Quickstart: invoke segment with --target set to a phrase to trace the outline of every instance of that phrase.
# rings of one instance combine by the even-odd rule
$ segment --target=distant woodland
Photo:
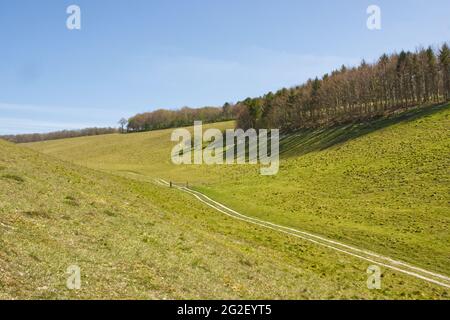
[[[205,122],[214,122],[231,119],[237,119],[237,127],[244,129],[253,128],[277,128],[287,132],[305,128],[325,126],[341,123],[366,120],[379,116],[416,106],[444,102],[450,100],[450,46],[446,43],[437,49],[429,48],[419,49],[414,52],[406,51],[389,55],[384,54],[374,63],[361,62],[360,66],[350,67],[342,66],[339,70],[335,70],[318,78],[308,80],[305,84],[288,89],[284,88],[274,93],[270,92],[261,97],[249,98],[234,104],[227,103],[221,108],[208,107],[198,109],[184,108],[176,111],[162,110],[139,114],[129,119],[127,125],[128,131],[143,131],[192,125],[194,120],[201,120]]]
[[[212,107],[194,108],[184,107],[178,110],[166,110],[162,109],[151,112],[148,112],[136,115],[128,119],[127,127],[128,131],[143,131],[154,130],[177,127],[188,126],[192,126],[194,121],[202,121],[206,123],[216,122],[234,119],[237,115],[233,113],[233,106],[227,102],[223,107]]]
[[[370,64],[363,61],[359,66],[350,68],[344,66],[320,78],[311,79],[303,85],[288,89],[282,89],[274,93],[270,92],[262,97],[256,98],[250,98],[238,103],[235,107],[237,126],[244,129],[251,128],[278,128],[284,131],[291,131],[299,129],[332,125],[338,123],[366,120],[378,116],[419,105],[433,104],[448,101],[450,97],[450,56],[448,44],[444,44],[441,48],[434,50],[430,47],[426,49],[419,49],[414,52],[402,52],[389,55],[383,54],[376,63]]]
[[[304,84],[291,88],[284,88],[274,93],[270,92],[261,97],[245,99],[236,103],[226,103],[221,107],[212,107],[194,108],[184,107],[178,110],[170,110],[160,109],[155,111],[138,114],[128,119],[119,120],[120,128],[92,128],[68,131],[61,131],[44,134],[30,134],[0,137],[7,140],[19,143],[112,133],[139,132],[192,125],[196,119],[208,123],[235,119],[238,127],[243,129],[254,128],[276,128],[286,132],[294,131],[299,129],[326,126],[342,123],[368,120],[372,118],[420,105],[434,104],[450,100],[450,55],[449,44],[445,43],[441,47],[434,49],[430,47],[418,49],[414,52],[404,51],[388,55],[384,54],[374,63],[361,62],[359,66],[349,67],[345,66],[324,75],[320,78],[310,79]]]
[[[84,128],[86,129],[74,130],[66,130],[47,133],[38,133],[28,134],[10,135],[0,136],[0,138],[11,142],[18,143],[24,143],[51,140],[70,138],[85,136],[89,136],[116,133],[120,130],[116,128]]]

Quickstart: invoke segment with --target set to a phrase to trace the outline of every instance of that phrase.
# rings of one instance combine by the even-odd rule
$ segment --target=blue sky
[[[420,45],[437,45],[450,39],[450,0],[409,0],[383,1],[347,0],[343,1],[259,0],[75,0],[71,1],[55,0],[0,0],[0,134],[39,132],[95,126],[114,126],[121,117],[128,117],[140,112],[163,108],[196,107],[210,105],[219,105],[302,83],[308,78],[320,75],[344,64],[357,64],[362,58],[372,62],[382,53],[415,48]],[[380,5],[382,16],[382,30],[371,31],[366,28],[366,8],[372,4]],[[67,30],[66,25],[66,9],[71,3],[81,7],[81,30]]]

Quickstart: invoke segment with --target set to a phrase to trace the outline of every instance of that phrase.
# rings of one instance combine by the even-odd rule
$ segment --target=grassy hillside
[[[87,167],[103,170],[105,174],[95,173],[99,178],[123,182],[124,193],[135,197],[135,190],[129,188],[128,184],[147,190],[152,204],[160,206],[173,206],[181,213],[174,221],[186,221],[186,217],[198,216],[198,210],[209,212],[207,216],[215,223],[187,224],[190,231],[197,233],[205,225],[208,234],[212,229],[224,232],[222,228],[227,219],[201,206],[187,196],[174,190],[168,192],[173,197],[168,201],[166,194],[146,182],[157,176],[179,182],[189,181],[191,185],[237,210],[266,220],[312,232],[397,258],[434,271],[450,275],[450,236],[447,229],[450,224],[448,155],[450,150],[450,107],[447,105],[408,112],[389,119],[380,119],[376,122],[298,133],[282,140],[282,161],[279,174],[271,177],[260,176],[257,166],[176,166],[171,164],[169,155],[173,144],[169,139],[172,129],[138,134],[89,137],[30,144],[29,147]],[[266,250],[279,254],[303,269],[304,258],[313,254],[311,269],[332,268],[321,275],[335,284],[349,275],[337,278],[329,273],[337,270],[335,264],[349,259],[327,252],[314,255],[320,249],[309,245],[306,251],[287,245],[283,241],[294,241],[275,234],[270,236],[282,241],[278,247],[262,233],[230,232],[238,243],[247,237],[258,239]],[[272,283],[278,283],[280,290],[285,290],[283,283],[296,276],[286,269],[287,273],[272,278]],[[355,282],[349,278],[347,284],[351,293],[337,293],[339,297],[352,295],[362,298],[360,290],[355,290]],[[310,292],[303,294],[297,292],[283,297],[319,297]],[[388,292],[394,295],[411,294],[394,286]],[[446,297],[446,292],[435,287],[433,297]],[[416,294],[425,294],[428,284],[422,282]],[[104,191],[96,182],[89,184],[91,188],[100,188],[92,194]],[[220,123],[220,128],[232,127],[233,123]],[[375,294],[365,289],[363,296]],[[408,286],[416,281],[407,277]],[[238,224],[229,221],[229,226],[235,228]],[[320,297],[335,295],[330,291]],[[132,207],[140,212],[140,204]],[[365,263],[353,261],[358,267]]]
[[[212,184],[199,185],[201,190],[239,210],[277,223],[307,230],[407,261],[423,267],[450,275],[450,208],[449,204],[450,184],[449,166],[450,144],[450,107],[414,112],[400,116],[396,119],[382,119],[368,126],[355,126],[336,128],[308,134],[314,138],[302,134],[285,142],[296,144],[291,148],[285,148],[287,154],[276,177],[262,177],[255,172],[225,180],[218,185]],[[336,138],[329,138],[340,131]]]
[[[448,290],[387,270],[383,271],[383,290],[367,290],[366,285],[366,263],[316,245],[224,217],[202,205],[192,198],[177,191],[147,183],[94,171],[45,156],[24,148],[0,141],[0,290],[0,299],[37,298],[132,298],[145,299],[168,298],[297,298],[309,299],[330,298],[448,298]],[[82,290],[74,291],[66,289],[67,267],[75,264],[81,268]]]
[[[156,177],[178,179],[182,181],[200,182],[214,178],[214,169],[221,169],[207,166],[196,167],[176,166],[172,164],[170,154],[175,143],[170,142],[170,135],[174,129],[127,134],[116,134],[78,138],[39,142],[24,145],[41,152],[53,155],[66,160],[91,168],[125,174],[130,173],[136,173],[143,174],[148,177]],[[204,131],[208,128],[217,128],[222,130],[234,127],[234,121],[204,125]]]

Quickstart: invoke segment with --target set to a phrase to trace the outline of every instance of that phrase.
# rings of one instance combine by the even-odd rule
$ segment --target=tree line
[[[365,120],[419,105],[445,102],[450,100],[450,52],[448,43],[444,43],[440,48],[420,48],[413,52],[405,51],[388,55],[384,54],[374,63],[368,63],[363,60],[359,66],[351,67],[344,66],[320,78],[310,79],[302,85],[291,88],[284,88],[274,93],[270,92],[261,97],[249,98],[234,104],[226,103],[221,107],[212,107],[194,108],[184,107],[178,110],[169,110],[163,109],[138,114],[128,119],[123,118],[118,122],[121,128],[90,128],[78,130],[67,130],[41,134],[29,134],[2,136],[0,138],[19,143],[104,134],[146,131],[186,126],[191,126],[195,120],[207,123],[236,119],[236,126],[243,129],[254,128],[276,128],[286,132],[306,128],[311,128],[355,121]]]
[[[377,62],[370,64],[364,61],[358,66],[350,68],[344,66],[322,77],[308,80],[305,84],[289,89],[284,88],[274,93],[270,92],[262,97],[254,98],[249,98],[236,104],[237,126],[243,129],[254,128],[278,128],[285,132],[299,129],[333,125],[341,123],[364,120],[418,105],[440,103],[450,100],[450,58],[449,47],[446,43],[436,50],[430,47],[418,49],[414,52],[406,51],[389,55],[383,54]]]
[[[212,107],[194,108],[184,107],[178,110],[172,110],[160,109],[155,111],[138,114],[128,119],[127,123],[125,123],[122,118],[119,122],[122,128],[126,127],[128,132],[145,131],[163,129],[176,127],[191,126],[194,121],[202,121],[206,123],[216,122],[230,120],[234,119],[236,115],[233,112],[233,107],[230,103],[226,103],[223,107]]]
[[[0,136],[0,138],[11,142],[18,143],[25,143],[42,141],[49,140],[53,140],[78,137],[98,135],[115,133],[119,132],[117,128],[99,128],[96,127],[92,128],[88,128],[77,130],[65,130],[47,133],[20,134],[18,135],[8,135]]]

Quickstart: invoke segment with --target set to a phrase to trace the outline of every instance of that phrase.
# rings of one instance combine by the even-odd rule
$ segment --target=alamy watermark
[[[81,30],[81,8],[77,5],[73,4],[67,7],[66,12],[69,15],[66,20],[66,27],[70,30]],[[369,30],[381,30],[381,8],[377,5],[373,4],[367,7],[366,12],[369,16],[366,21],[366,25]]]
[[[172,162],[177,165],[184,164],[206,164],[210,165],[217,164],[261,164],[260,171],[261,175],[274,175],[278,173],[279,167],[279,129],[259,129],[258,132],[254,129],[249,129],[245,131],[241,129],[227,129],[225,132],[225,139],[222,131],[214,128],[208,129],[203,133],[202,121],[194,121],[194,137],[189,130],[182,128],[177,129],[172,132],[171,141],[180,142],[172,149],[171,156]],[[210,143],[204,148],[204,142]]]
[[[67,29],[72,30],[80,30],[81,28],[81,10],[79,6],[77,5],[71,5],[67,7],[66,12],[66,13],[70,15],[67,17],[66,24]]]
[[[377,289],[377,290],[381,289],[381,268],[378,266],[374,265],[370,265],[367,269],[367,274],[369,275],[367,279],[367,288],[370,290]]]
[[[67,268],[66,272],[69,276],[66,281],[66,285],[69,290],[80,290],[81,288],[81,271],[79,266],[75,265],[72,265]]]
[[[370,5],[367,9],[366,11],[369,16],[366,22],[366,25],[369,30],[381,30],[381,8],[377,5]]]

